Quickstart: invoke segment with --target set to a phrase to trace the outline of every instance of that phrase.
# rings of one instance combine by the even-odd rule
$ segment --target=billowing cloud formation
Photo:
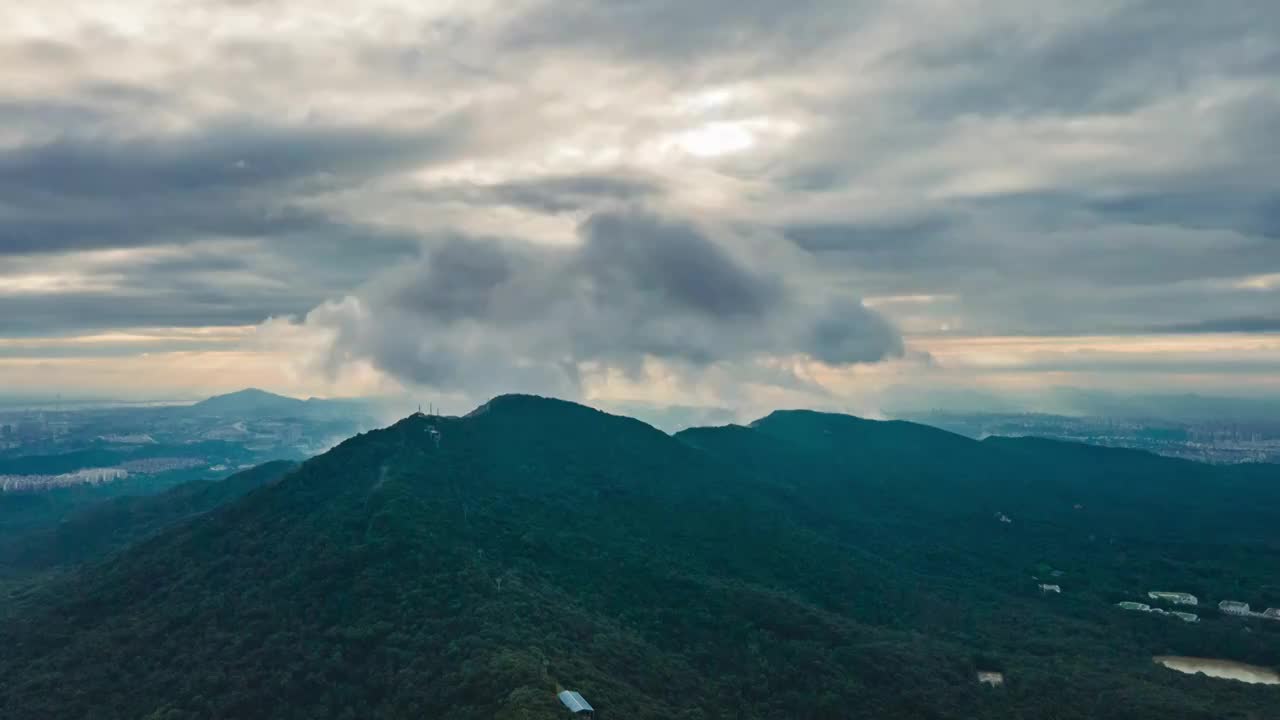
[[[698,226],[637,209],[594,213],[579,226],[579,242],[567,247],[537,246],[522,242],[455,237],[427,247],[418,263],[379,278],[360,293],[310,312],[298,329],[324,336],[325,363],[330,374],[361,361],[410,383],[481,396],[513,387],[572,395],[580,394],[580,374],[611,367],[638,375],[646,358],[692,369],[720,363],[749,363],[761,358],[803,354],[831,366],[876,362],[903,354],[903,342],[895,329],[882,317],[850,296],[807,293],[731,254],[723,245]]]
[[[331,369],[369,364],[404,382],[518,389],[580,387],[583,372],[638,401],[666,381],[668,400],[730,405],[735,386],[763,396],[794,388],[848,398],[885,373],[898,383],[971,383],[979,371],[1030,388],[1052,382],[1222,385],[1251,367],[1250,383],[1280,385],[1264,336],[1280,328],[1280,85],[1280,7],[1270,0],[899,1],[547,0],[454,2],[373,0],[358,12],[316,0],[154,2],[54,0],[13,9],[0,33],[0,64],[15,81],[0,87],[0,341],[142,329],[265,325],[257,340],[315,331],[314,342],[223,349],[317,357]],[[1135,356],[1159,357],[1160,372],[1124,374]],[[1012,336],[1037,339],[1016,355],[998,339]],[[60,354],[92,351],[60,343]]]

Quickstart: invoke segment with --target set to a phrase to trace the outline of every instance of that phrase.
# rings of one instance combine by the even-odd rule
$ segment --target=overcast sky
[[[514,0],[323,2],[316,0],[47,0],[8,6],[0,30],[0,388],[174,398],[253,385],[294,394],[404,393],[464,405],[504,391],[532,391],[596,401],[756,408],[804,404],[874,413],[892,397],[965,393],[1032,394],[1057,386],[1247,394],[1280,391],[1280,9],[1275,0],[1039,0]]]

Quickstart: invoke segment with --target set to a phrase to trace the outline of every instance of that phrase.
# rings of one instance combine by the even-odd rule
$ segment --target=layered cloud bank
[[[1278,388],[1273,334],[1280,330],[1280,143],[1280,9],[1263,0],[1217,4],[1177,0],[816,2],[371,2],[355,11],[309,0],[54,2],[14,11],[0,34],[0,61],[9,77],[0,98],[0,383],[117,387],[145,367],[154,387],[180,388],[191,367],[215,369],[227,382],[331,394],[422,387],[472,394],[523,389],[687,403],[866,402],[889,387],[1019,389],[1056,384],[1114,387]]]
[[[269,328],[286,336],[311,332],[323,336],[324,370],[336,377],[350,364],[366,362],[376,369],[413,384],[486,396],[512,386],[571,396],[582,394],[582,374],[617,370],[636,379],[645,378],[647,360],[691,372],[714,365],[744,365],[797,354],[832,366],[871,363],[903,355],[903,342],[893,325],[854,296],[831,288],[793,286],[792,276],[805,277],[803,256],[791,259],[793,274],[730,253],[733,237],[719,242],[697,226],[637,209],[594,213],[578,226],[578,242],[564,247],[479,238],[449,238],[426,248],[420,260],[376,278],[363,292],[315,309],[299,323],[271,324]]]

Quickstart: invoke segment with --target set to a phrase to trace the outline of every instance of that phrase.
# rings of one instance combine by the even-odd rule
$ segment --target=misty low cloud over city
[[[300,396],[411,395],[460,411],[499,392],[537,392],[609,404],[758,408],[805,405],[868,413],[950,397],[1037,399],[1064,387],[1111,392],[1280,393],[1280,6],[1269,0],[1089,0],[1033,6],[1020,0],[780,2],[770,0],[486,2],[380,0],[351,6],[311,0],[52,1],[6,7],[0,49],[0,390],[154,399],[191,397],[253,385]]]

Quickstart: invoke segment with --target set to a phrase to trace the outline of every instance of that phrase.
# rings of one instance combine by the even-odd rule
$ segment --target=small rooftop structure
[[[1003,673],[994,671],[977,671],[977,679],[980,684],[985,684],[995,688],[1004,685],[1004,678]]]
[[[594,710],[590,704],[583,698],[581,694],[575,691],[566,690],[559,693],[558,697],[564,706],[572,713],[583,717],[594,718]]]
[[[1061,587],[1056,584],[1040,584],[1039,587],[1042,593],[1061,593]]]
[[[1243,616],[1247,616],[1251,614],[1249,603],[1227,600],[1219,602],[1219,610],[1224,613],[1232,615]]]
[[[1161,608],[1152,607],[1148,604],[1129,601],[1117,602],[1117,606],[1125,610],[1152,614],[1157,615],[1176,617],[1185,622],[1192,623],[1199,622],[1199,616],[1193,613],[1174,611],[1168,611]]]
[[[1189,605],[1194,606],[1198,605],[1198,598],[1192,594],[1180,592],[1171,592],[1153,591],[1148,593],[1148,597],[1154,600],[1162,600],[1177,604]]]

